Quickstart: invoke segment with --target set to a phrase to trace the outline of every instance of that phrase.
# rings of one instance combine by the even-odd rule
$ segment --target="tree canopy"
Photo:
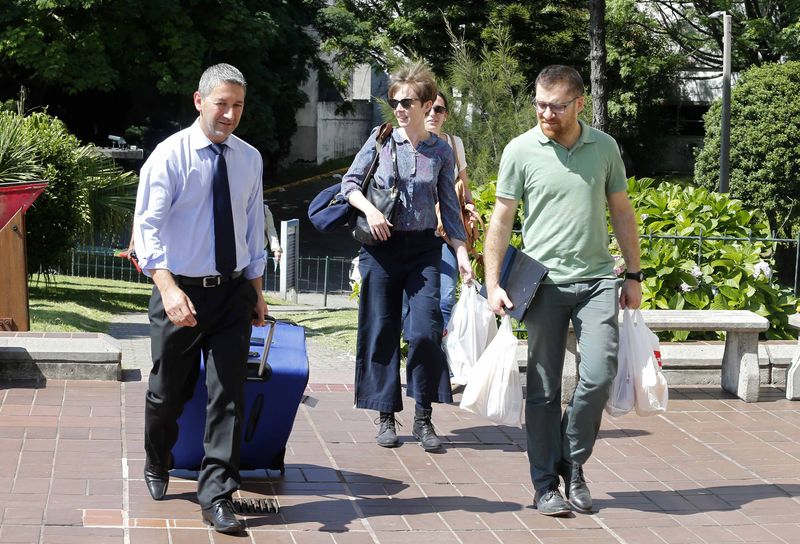
[[[109,133],[123,134],[130,143],[149,148],[178,127],[189,125],[196,115],[191,98],[204,67],[219,62],[228,62],[240,68],[248,81],[248,99],[239,134],[261,150],[268,168],[288,151],[290,137],[295,129],[295,111],[308,100],[300,88],[312,64],[319,65],[317,39],[309,30],[324,0],[229,0],[223,3],[213,0],[129,0],[121,3],[108,0],[40,0],[0,0],[0,101],[16,95],[22,85],[29,89],[28,107],[46,107],[48,112],[61,118],[80,139],[103,145]]]
[[[666,37],[691,59],[691,63],[696,67],[716,70],[722,67],[722,56],[723,24],[721,19],[711,19],[710,15],[718,11],[727,11],[732,17],[732,70],[737,71],[755,65],[787,59],[797,59],[800,54],[800,3],[796,0],[747,0],[736,2],[728,0],[696,0],[691,2],[667,0],[651,0],[638,3],[641,10],[651,15],[656,24],[649,27],[649,32]]]
[[[798,147],[800,131],[797,121],[800,117],[800,61],[790,61],[783,64],[767,64],[744,71],[731,93],[730,172],[730,192],[732,196],[764,211],[769,221],[772,232],[780,236],[797,237],[797,231],[792,229],[800,224],[800,154]],[[695,182],[712,190],[718,187],[719,174],[721,102],[716,101],[705,116],[706,135],[703,148],[696,158]]]

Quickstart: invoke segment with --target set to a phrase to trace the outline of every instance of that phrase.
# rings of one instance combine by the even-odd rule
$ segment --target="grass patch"
[[[324,345],[351,353],[355,353],[357,330],[357,319],[358,311],[354,309],[341,309],[339,310],[322,310],[299,313],[280,313],[275,316],[280,320],[288,320],[304,327],[308,338],[314,338]]]
[[[49,285],[42,281],[30,281],[29,286],[29,302],[31,330],[41,332],[97,332],[106,333],[116,314],[132,312],[147,312],[153,284],[91,278],[82,278],[54,275]],[[268,298],[268,304],[278,306],[287,302]]]
[[[53,275],[53,282],[46,284],[42,281],[30,283],[29,290],[30,295],[29,302],[32,331],[53,332],[99,332],[106,333],[114,315],[127,312],[146,312],[152,288],[150,284],[88,278],[81,278]]]

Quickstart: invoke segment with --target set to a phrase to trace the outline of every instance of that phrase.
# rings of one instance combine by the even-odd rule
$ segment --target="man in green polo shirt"
[[[641,279],[639,240],[634,212],[626,192],[626,177],[618,146],[612,137],[579,121],[578,115],[584,108],[584,84],[578,72],[567,66],[556,65],[543,68],[536,81],[537,126],[512,140],[503,151],[498,176],[495,205],[487,235],[484,254],[489,304],[500,315],[513,305],[499,284],[500,267],[507,247],[519,200],[524,204],[523,251],[550,267],[548,279],[541,285],[524,319],[528,334],[528,356],[526,418],[530,471],[535,490],[534,505],[542,515],[567,516],[571,510],[591,512],[592,500],[583,475],[583,465],[591,455],[617,366],[618,331],[617,316],[619,307],[639,308],[641,300]],[[579,371],[580,379],[572,400],[561,415],[561,380],[568,328],[571,319],[577,337],[581,356]],[[614,263],[608,249],[606,207],[628,271],[620,289],[613,271]],[[568,505],[558,490],[560,475],[564,480]]]

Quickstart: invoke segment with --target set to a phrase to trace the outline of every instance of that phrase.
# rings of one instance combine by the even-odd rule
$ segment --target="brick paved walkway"
[[[255,543],[506,543],[800,543],[800,404],[787,402],[779,389],[763,389],[759,403],[746,404],[714,388],[673,388],[670,412],[663,416],[606,418],[594,455],[585,472],[595,499],[595,514],[559,519],[547,518],[533,511],[523,430],[493,425],[453,406],[435,407],[434,422],[447,443],[444,454],[427,454],[409,438],[413,405],[409,402],[401,416],[403,446],[388,451],[374,445],[373,413],[352,409],[352,368],[334,368],[326,354],[311,348],[312,381],[298,413],[287,454],[287,473],[246,472],[241,497],[276,497],[281,513],[248,516],[246,536],[222,536],[201,525],[190,472],[172,479],[166,501],[151,501],[142,480],[142,436],[144,384],[135,371],[127,374],[134,382],[50,382],[45,386],[0,384],[0,543],[132,543],[163,544],[240,542]],[[135,322],[123,340],[126,361],[138,356],[130,351],[147,347]]]

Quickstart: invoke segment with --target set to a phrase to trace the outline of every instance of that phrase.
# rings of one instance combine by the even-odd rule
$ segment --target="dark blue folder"
[[[546,266],[513,246],[509,245],[503,260],[499,282],[499,286],[505,290],[508,297],[513,304],[513,308],[506,310],[508,314],[518,321],[522,321],[539,286],[550,271]],[[486,288],[484,285],[480,290],[482,295],[486,298]]]

